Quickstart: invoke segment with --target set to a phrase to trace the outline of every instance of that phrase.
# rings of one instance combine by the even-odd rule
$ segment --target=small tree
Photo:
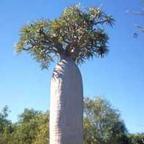
[[[37,134],[38,128],[41,125],[40,120],[41,112],[36,111],[32,109],[25,109],[23,113],[19,116],[19,121],[15,124],[15,128],[13,134],[12,133],[13,138],[12,140],[12,144],[33,144],[33,142],[35,139]]]
[[[12,122],[7,118],[9,113],[9,110],[7,106],[5,106],[0,113],[0,144],[9,144],[10,138],[13,131],[13,129]]]
[[[59,61],[53,73],[51,84],[51,93],[50,116],[50,144],[82,144],[83,138],[83,97],[82,80],[80,72],[76,64],[87,61],[86,60],[95,56],[99,56],[103,57],[108,51],[107,44],[108,40],[108,36],[104,29],[104,24],[112,25],[113,21],[113,18],[104,13],[101,9],[97,8],[88,8],[87,10],[83,10],[76,6],[71,6],[63,11],[62,15],[58,18],[53,20],[40,20],[29,24],[25,26],[21,29],[20,38],[17,44],[17,52],[19,53],[25,51],[32,55],[37,61],[41,63],[42,68],[47,68],[50,62],[52,62],[58,56]]]
[[[121,120],[119,112],[115,109],[105,100],[99,97],[97,97],[97,98],[93,100],[88,98],[86,100],[85,98],[84,113],[84,144],[128,144],[127,131],[125,126],[122,120]]]
[[[144,144],[144,133],[139,133],[135,134],[129,134],[129,136],[130,144]]]

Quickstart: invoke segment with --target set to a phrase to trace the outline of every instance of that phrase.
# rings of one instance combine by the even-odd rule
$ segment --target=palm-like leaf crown
[[[94,56],[103,56],[108,51],[107,44],[108,40],[108,36],[104,30],[104,24],[113,25],[113,18],[105,14],[101,9],[97,8],[88,8],[87,10],[83,10],[76,6],[71,6],[63,11],[62,15],[58,19],[50,20],[45,19],[36,21],[29,24],[25,26],[21,29],[20,38],[16,46],[17,52],[21,52],[22,50],[26,51],[31,54],[35,59],[41,63],[43,68],[47,68],[48,64],[54,59],[55,55],[59,57],[71,57],[76,63],[80,63]]]

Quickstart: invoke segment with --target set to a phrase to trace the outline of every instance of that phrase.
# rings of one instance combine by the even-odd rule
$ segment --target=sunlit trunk
[[[83,95],[82,80],[80,72],[76,64],[69,58],[63,58],[56,66],[55,70],[54,70],[51,82],[51,92],[50,113],[50,144],[82,144],[83,142]]]

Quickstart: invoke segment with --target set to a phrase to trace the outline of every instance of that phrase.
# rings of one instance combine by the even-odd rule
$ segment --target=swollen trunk
[[[56,66],[55,70],[54,70],[51,82],[51,92],[50,113],[50,144],[82,144],[83,142],[83,97],[82,80],[80,72],[76,64],[71,59],[67,58],[65,58],[60,61]]]

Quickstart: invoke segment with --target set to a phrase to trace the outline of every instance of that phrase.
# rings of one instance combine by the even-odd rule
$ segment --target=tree
[[[97,97],[97,98],[93,100],[88,98],[86,100],[85,98],[84,113],[84,144],[128,144],[127,131],[123,121],[121,120],[119,112],[115,109],[105,100],[99,97]]]
[[[11,123],[11,124],[9,127],[9,120],[5,120],[8,121],[8,123],[6,122],[6,124],[3,123],[3,131],[0,131],[0,144],[48,144],[48,125],[49,113],[47,112],[42,112],[31,109],[25,109],[23,113],[19,116],[19,120],[15,123]],[[3,113],[0,113],[0,115],[2,114],[3,116]],[[6,113],[8,114],[7,111]]]
[[[33,144],[33,142],[34,142],[37,135],[38,129],[41,124],[40,122],[42,113],[38,111],[36,111],[32,109],[25,109],[23,113],[19,116],[19,120],[15,125],[15,129],[12,136],[13,137],[12,142],[12,144]]]
[[[0,115],[0,144],[9,144],[9,139],[11,136],[12,131],[13,133],[13,127],[11,121],[7,119],[9,111],[8,107],[6,106],[1,110]]]
[[[49,136],[48,138],[49,132],[48,128],[49,118],[49,113],[48,112],[43,114],[40,116],[39,122],[40,124],[37,131],[36,137],[33,143],[34,144],[49,144]]]
[[[0,132],[3,132],[5,127],[8,125],[9,125],[10,121],[7,120],[8,113],[9,111],[7,106],[6,106],[1,110],[0,115]]]
[[[104,24],[112,25],[113,21],[113,18],[104,13],[101,9],[97,8],[89,8],[86,10],[79,9],[81,8],[77,6],[72,6],[65,9],[60,17],[56,19],[52,20],[46,20],[46,19],[33,22],[25,26],[21,29],[20,38],[17,44],[17,52],[19,53],[25,51],[32,55],[34,59],[41,63],[42,68],[47,68],[50,62],[54,60],[55,56],[58,57],[59,61],[55,68],[51,81],[51,93],[50,116],[50,144],[82,144],[83,138],[83,97],[82,80],[80,72],[77,65],[95,56],[99,56],[103,57],[108,51],[107,44],[108,40],[108,36],[104,29]]]
[[[129,134],[129,136],[130,144],[144,144],[144,133],[139,133],[135,134]]]

